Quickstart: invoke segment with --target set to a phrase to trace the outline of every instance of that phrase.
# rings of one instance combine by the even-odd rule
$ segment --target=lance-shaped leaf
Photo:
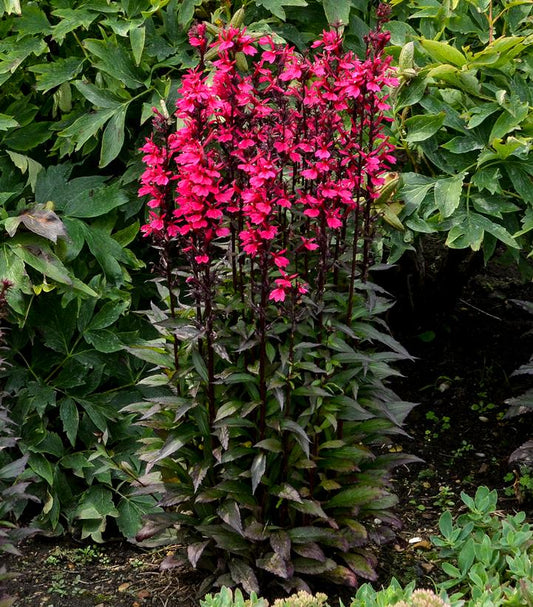
[[[294,568],[291,562],[285,561],[278,553],[272,552],[256,560],[256,566],[284,579],[290,579],[294,572]]]
[[[196,542],[187,546],[187,556],[192,567],[195,568],[205,549],[209,544],[212,540],[206,540],[201,542]]]
[[[293,559],[294,572],[313,575],[323,574],[336,568],[336,563],[331,559],[327,558],[323,561],[301,557],[297,557]]]
[[[249,594],[253,592],[258,593],[259,591],[259,584],[254,571],[249,565],[240,559],[233,558],[229,562],[230,573],[233,580],[236,584],[240,584],[245,591]]]
[[[364,556],[364,555],[356,553],[342,554],[342,557],[351,570],[359,576],[372,581],[377,580],[378,576],[372,565],[372,559]]]
[[[82,68],[83,64],[86,60],[84,57],[69,57],[62,59],[57,59],[51,63],[38,64],[28,67],[28,70],[37,74],[37,80],[36,89],[45,93],[50,90],[59,86],[63,83],[71,80],[76,77]]]
[[[254,494],[265,472],[266,468],[266,457],[264,453],[259,453],[254,459],[251,466],[252,493]]]
[[[224,502],[218,509],[217,513],[225,523],[237,531],[240,535],[244,536],[244,532],[242,524],[240,510],[238,504],[234,500]]]
[[[270,542],[271,546],[275,553],[279,554],[286,562],[290,559],[291,547],[291,542],[290,537],[286,531],[281,530],[276,532],[275,532],[270,535]]]

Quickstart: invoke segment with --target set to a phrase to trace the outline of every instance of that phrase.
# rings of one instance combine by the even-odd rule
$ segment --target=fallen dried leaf
[[[144,589],[137,592],[137,597],[140,599],[145,599],[151,596],[151,592],[146,589]]]
[[[131,585],[131,583],[127,582],[123,583],[118,587],[118,592],[125,592]]]

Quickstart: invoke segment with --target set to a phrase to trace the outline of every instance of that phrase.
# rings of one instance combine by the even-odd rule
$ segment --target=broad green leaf
[[[8,14],[13,14],[21,15],[21,9],[20,0],[2,0],[0,7],[0,9]]]
[[[24,35],[31,35],[46,36],[52,33],[51,25],[46,15],[38,6],[25,3],[24,11],[18,20],[17,26],[20,33]],[[7,3],[4,1],[4,5]],[[0,1],[0,7],[2,4]]]
[[[16,119],[14,117],[4,114],[0,113],[0,131],[5,131],[10,129],[16,127],[20,126]]]
[[[52,136],[51,126],[53,123],[45,121],[40,121],[32,124],[26,125],[19,128],[12,129],[3,137],[3,147],[12,149],[21,152],[25,152],[33,149],[49,140]]]
[[[102,268],[109,279],[118,284],[123,282],[123,271],[118,261],[126,261],[122,247],[110,236],[105,231],[92,226],[90,227],[80,222],[83,230],[85,240],[90,250]]]
[[[517,103],[512,109],[510,108],[503,111],[496,120],[489,135],[489,141],[492,144],[495,139],[501,139],[519,127],[522,122],[527,116],[529,111],[529,107],[527,103]]]
[[[436,62],[443,63],[450,63],[453,65],[460,67],[464,66],[467,62],[467,60],[463,53],[451,44],[435,40],[421,39],[420,41],[423,47]]]
[[[441,147],[450,151],[455,154],[462,154],[481,149],[485,146],[483,143],[472,136],[457,136],[444,143]]]
[[[114,42],[110,39],[106,40],[87,39],[82,43],[86,50],[100,60],[95,62],[95,67],[103,71],[122,82],[130,89],[136,89],[142,86],[145,78],[140,70],[136,66],[129,53],[121,46]]]
[[[24,174],[28,173],[28,183],[34,192],[35,190],[38,176],[43,169],[43,166],[38,162],[28,156],[24,155],[8,150],[6,151],[11,160],[20,171]]]
[[[463,186],[463,182],[465,177],[465,173],[461,173],[452,177],[436,180],[434,189],[435,203],[443,218],[450,217],[458,207],[460,203]]]
[[[51,12],[56,18],[59,17],[60,19],[59,23],[53,27],[53,39],[60,44],[64,41],[66,35],[71,32],[79,28],[88,29],[91,24],[97,17],[97,13],[81,6],[76,8],[67,8],[57,9]]]
[[[60,404],[60,417],[63,423],[63,428],[68,439],[73,448],[75,445],[78,431],[79,421],[79,415],[77,407],[74,401],[70,398],[63,398]]]
[[[360,485],[347,488],[339,492],[330,500],[326,504],[327,508],[347,508],[352,509],[357,506],[365,505],[383,496],[383,491],[380,487]]]
[[[31,65],[28,69],[37,74],[37,82],[36,89],[45,93],[50,90],[59,86],[65,82],[69,81],[76,77],[81,70],[85,61],[84,57],[70,57],[63,59],[57,59],[51,63]]]
[[[156,500],[151,496],[146,495],[132,496],[129,495],[122,498],[117,505],[118,515],[117,520],[117,524],[122,534],[127,538],[134,538],[137,533],[142,527],[143,517],[148,514],[152,514],[158,510]]]
[[[111,92],[105,89],[100,88],[90,83],[79,80],[73,83],[76,88],[87,100],[97,108],[104,108],[115,109],[124,103],[124,100],[119,98]]]
[[[260,5],[269,11],[275,16],[284,21],[286,18],[286,14],[282,6],[300,6],[302,7],[307,6],[307,2],[304,0],[256,0],[256,4]]]
[[[183,28],[187,28],[192,20],[193,19],[196,6],[202,5],[202,0],[182,0],[178,13],[178,22]]]
[[[138,26],[140,27],[132,28],[129,32],[130,43],[136,67],[140,65],[145,44],[146,34],[146,28],[143,26]]]
[[[102,138],[99,166],[101,168],[105,167],[117,157],[123,146],[125,133],[124,128],[126,113],[128,105],[125,104],[112,116],[104,130]]]
[[[119,513],[113,504],[112,493],[110,490],[100,485],[96,485],[91,487],[84,493],[76,510],[75,514],[75,518],[82,519],[86,519],[99,520],[107,516],[118,517]]]
[[[110,330],[105,329],[101,330],[90,330],[84,333],[84,337],[85,341],[94,347],[98,352],[107,353],[111,353],[120,351],[124,349],[124,346],[117,334]]]
[[[28,460],[28,465],[33,471],[47,482],[49,486],[53,486],[54,471],[53,467],[51,463],[43,454],[39,453],[30,453]]]
[[[129,308],[129,303],[125,301],[110,301],[105,303],[95,316],[91,319],[87,326],[88,329],[92,330],[103,329],[108,327],[117,321],[120,316]]]
[[[342,23],[345,27],[350,22],[351,0],[324,0],[322,2],[327,20],[329,25]]]
[[[399,110],[404,108],[413,106],[421,100],[427,87],[427,81],[426,77],[422,75],[419,75],[411,80],[402,83],[398,91],[398,95],[395,101],[395,109]]]
[[[408,143],[417,143],[428,139],[437,133],[444,123],[445,117],[445,112],[441,112],[436,115],[425,115],[413,116],[405,121],[405,127],[407,131],[405,139]]]
[[[72,280],[67,269],[51,251],[46,250],[30,250],[31,243],[28,243],[27,247],[21,242],[12,245],[12,250],[14,254],[27,264],[32,267],[45,276],[61,284],[68,285],[72,285]]]
[[[78,151],[91,137],[95,136],[104,124],[113,117],[115,113],[115,109],[104,109],[89,113],[85,113],[72,124],[59,133],[59,137],[63,137],[72,141],[75,145],[75,150]]]

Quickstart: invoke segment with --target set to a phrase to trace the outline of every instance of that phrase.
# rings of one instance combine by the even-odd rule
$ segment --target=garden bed
[[[382,550],[379,560],[380,583],[386,584],[393,575],[405,583],[416,579],[419,586],[427,586],[435,568],[433,562],[435,554],[429,537],[436,532],[439,515],[448,507],[455,515],[461,506],[460,491],[473,494],[479,485],[498,489],[502,512],[528,508],[527,494],[523,503],[518,502],[513,486],[518,487],[508,462],[509,454],[530,437],[531,426],[528,414],[508,419],[503,417],[508,408],[504,401],[524,387],[510,373],[527,361],[533,348],[533,337],[525,335],[531,327],[531,317],[511,300],[533,300],[533,285],[524,284],[509,266],[494,261],[488,268],[469,280],[452,313],[436,318],[431,326],[407,327],[393,319],[399,338],[417,358],[414,363],[406,363],[403,369],[405,377],[395,386],[403,398],[421,403],[408,418],[407,429],[411,438],[403,438],[390,449],[402,449],[423,458],[424,462],[398,471],[396,485],[400,500],[399,510],[404,525],[396,540]],[[137,607],[198,605],[196,593],[202,580],[193,572],[180,570],[161,571],[161,563],[174,550],[171,546],[149,552],[116,540],[96,547],[65,539],[36,537],[22,545],[22,557],[7,557],[8,570],[17,576],[5,584],[8,593],[17,597],[16,606],[90,606]]]

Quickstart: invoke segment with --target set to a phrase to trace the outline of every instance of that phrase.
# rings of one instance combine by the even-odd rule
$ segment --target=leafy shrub
[[[532,91],[531,82],[531,3],[486,0],[452,3],[416,1],[408,3],[396,1],[397,20],[391,24],[393,51],[398,62],[401,84],[393,100],[394,116],[393,132],[404,159],[400,197],[404,204],[399,217],[405,229],[393,234],[391,260],[398,259],[402,252],[411,247],[417,234],[442,233],[448,248],[482,250],[485,259],[491,258],[497,244],[501,242],[516,259],[520,248],[530,254],[533,211],[531,157]]]
[[[388,437],[397,433],[412,404],[399,401],[385,383],[394,372],[388,364],[408,355],[384,330],[378,315],[390,305],[366,279],[371,265],[379,199],[392,149],[382,131],[386,106],[380,90],[390,82],[382,52],[388,36],[379,29],[369,35],[366,59],[342,51],[339,32],[327,32],[313,45],[318,51],[305,60],[268,37],[258,38],[231,26],[221,31],[209,47],[204,24],[191,31],[191,43],[200,50],[200,66],[184,76],[177,105],[178,128],[165,113],[157,113],[154,136],[143,145],[145,168],[140,195],[149,195],[149,221],[141,230],[152,237],[161,255],[163,309],[153,303],[147,315],[162,337],[132,345],[127,349],[161,369],[141,383],[161,388],[161,395],[125,408],[142,416],[139,423],[153,427],[157,436],[145,439],[141,459],[160,470],[166,493],[161,503],[169,511],[149,521],[137,538],[143,539],[175,525],[186,548],[185,560],[212,573],[204,584],[240,585],[250,593],[274,581],[287,590],[307,588],[312,576],[354,587],[359,577],[375,580],[374,561],[368,541],[384,541],[398,522],[391,510],[397,500],[388,487],[391,468],[411,458],[387,452]],[[164,564],[168,568],[183,561],[172,557]],[[211,58],[215,68],[210,74],[205,67]]]
[[[478,607],[492,607],[498,605],[528,605],[533,599],[533,526],[525,521],[525,512],[505,516],[502,520],[497,511],[497,493],[480,486],[473,498],[463,493],[461,498],[468,510],[453,521],[450,511],[444,512],[439,521],[440,537],[432,538],[433,543],[440,548],[441,567],[448,579],[438,585],[442,589],[456,589],[457,593],[451,597],[456,600],[464,599],[467,606]]]

